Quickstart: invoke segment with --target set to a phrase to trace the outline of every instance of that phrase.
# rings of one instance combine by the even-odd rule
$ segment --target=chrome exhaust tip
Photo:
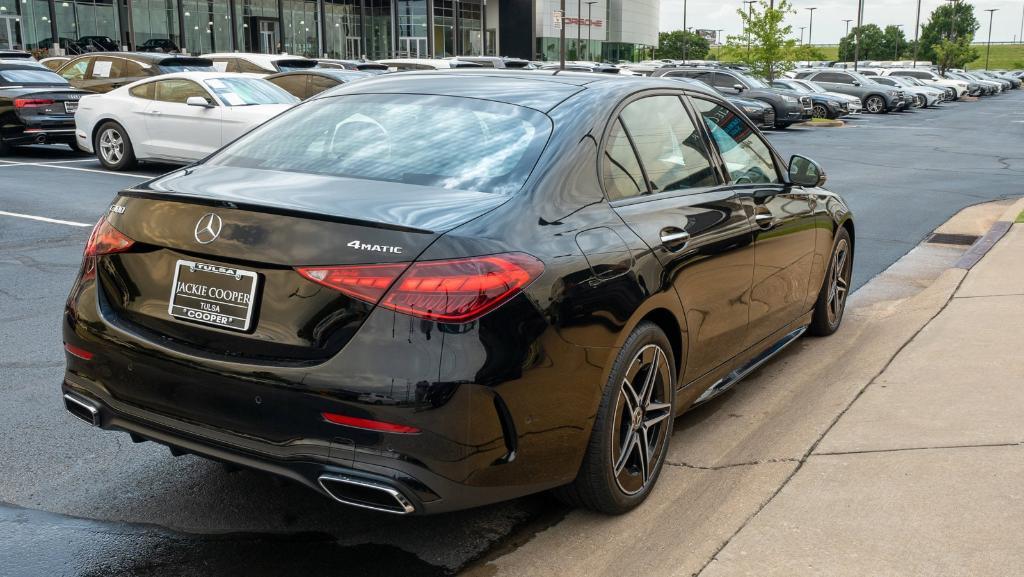
[[[336,500],[344,504],[377,511],[403,515],[415,512],[415,507],[398,489],[382,483],[340,475],[322,475],[317,479],[320,485],[326,493]]]
[[[66,392],[63,396],[65,407],[70,413],[93,426],[100,427],[100,412],[98,407],[91,401],[81,396]]]

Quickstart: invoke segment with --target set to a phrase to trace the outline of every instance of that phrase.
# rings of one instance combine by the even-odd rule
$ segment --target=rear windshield
[[[19,69],[15,70],[5,70],[0,73],[0,79],[7,83],[16,84],[36,84],[59,85],[67,85],[68,83],[64,78],[53,72],[45,69],[34,70]]]
[[[163,73],[187,72],[191,71],[208,72],[212,72],[216,71],[211,60],[205,59],[172,58],[163,60],[159,63],[159,67]]]
[[[280,71],[291,71],[302,70],[317,67],[317,62],[313,60],[278,60],[274,62],[275,67]]]
[[[365,94],[336,96],[309,101],[272,120],[225,148],[208,162],[215,165],[307,173],[511,195],[523,187],[543,149],[551,132],[551,123],[542,113],[514,105],[446,96]]]

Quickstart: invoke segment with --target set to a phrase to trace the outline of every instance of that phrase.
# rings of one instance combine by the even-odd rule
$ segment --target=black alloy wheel
[[[837,233],[835,244],[829,263],[824,282],[813,312],[812,322],[808,330],[812,335],[827,336],[837,331],[842,321],[851,284],[853,258],[852,257],[852,244],[848,230],[844,227],[840,227]]]
[[[656,482],[664,463],[674,422],[675,362],[670,344],[664,333],[654,323],[642,322],[631,334],[617,357],[605,390],[582,465],[575,481],[555,492],[560,499],[573,506],[586,508],[607,514],[622,514],[636,507],[646,499]]]
[[[828,110],[826,106],[822,104],[815,104],[813,107],[813,118],[824,119],[828,119],[829,117]]]

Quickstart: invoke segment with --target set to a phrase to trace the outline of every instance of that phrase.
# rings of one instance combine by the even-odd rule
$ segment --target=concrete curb
[[[813,122],[804,122],[793,125],[794,127],[807,128],[838,128],[847,126],[845,122],[837,119],[838,120],[832,120]]]
[[[954,268],[969,270],[978,264],[981,260],[1012,227],[1017,217],[1024,208],[1024,198],[1018,200],[1005,211],[998,221],[994,223],[986,233],[968,249],[955,264]]]

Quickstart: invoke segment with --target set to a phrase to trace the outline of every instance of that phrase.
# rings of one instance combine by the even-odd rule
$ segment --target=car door
[[[853,78],[845,73],[837,72],[823,72],[813,76],[811,80],[817,83],[827,90],[830,91],[859,96],[853,89]]]
[[[155,98],[146,109],[146,124],[152,150],[156,156],[168,159],[190,161],[201,159],[219,148],[221,144],[221,126],[222,108],[208,92],[194,81],[184,78],[170,78],[155,81]],[[187,99],[194,96],[203,97],[212,107],[193,106],[186,104]]]
[[[689,383],[738,355],[743,349],[748,323],[749,301],[754,262],[752,216],[732,189],[723,186],[721,172],[707,146],[703,130],[698,130],[679,93],[659,93],[640,96],[622,106],[609,131],[602,157],[602,178],[613,209],[648,246],[664,268],[666,280],[673,285],[681,302],[687,325],[687,353],[682,383]]]
[[[811,275],[816,245],[816,226],[817,196],[801,188],[788,185],[783,175],[786,171],[763,138],[746,119],[717,102],[695,96],[690,98],[694,108],[703,117],[724,165],[724,172],[732,189],[754,214],[754,272],[750,297],[750,317],[745,346],[755,345],[810,310]]]
[[[126,83],[121,80],[123,70],[123,59],[103,56],[99,56],[94,58],[82,86],[84,89],[99,93],[106,93]]]

